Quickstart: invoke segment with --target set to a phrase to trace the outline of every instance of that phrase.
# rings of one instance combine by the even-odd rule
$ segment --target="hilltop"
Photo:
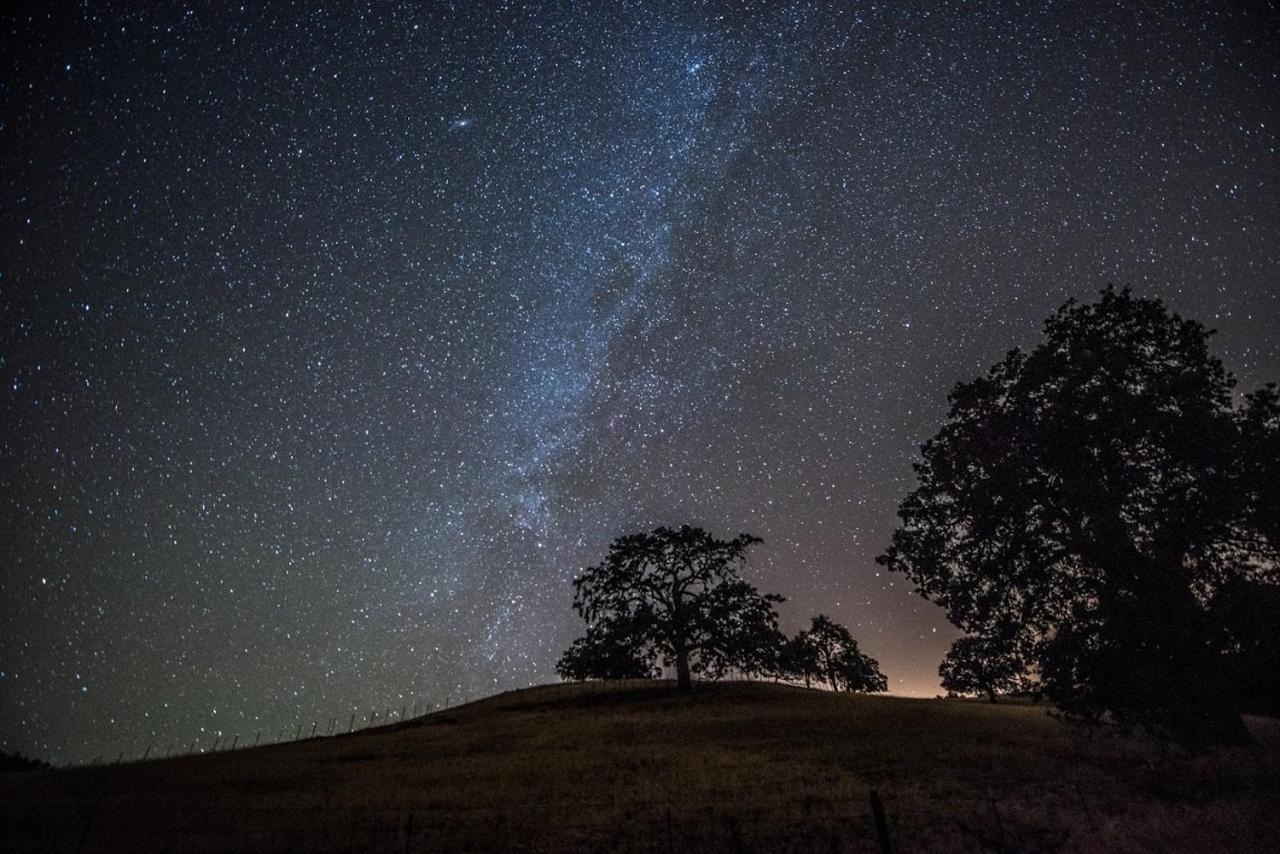
[[[114,766],[11,774],[0,779],[7,851],[343,852],[348,851],[878,851],[868,791],[879,791],[898,851],[1055,850],[1269,851],[1280,830],[1280,722],[1262,718],[1249,721],[1258,744],[1193,756],[1134,737],[1084,737],[1030,705],[837,694],[762,683],[722,683],[679,696],[667,682],[545,686],[503,694],[411,721],[344,735],[210,755]]]

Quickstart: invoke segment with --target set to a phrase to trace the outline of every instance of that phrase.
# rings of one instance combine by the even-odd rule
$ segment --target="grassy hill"
[[[880,792],[897,851],[1273,851],[1280,831],[1280,722],[1251,720],[1258,745],[1191,756],[1134,738],[1081,738],[1034,706],[842,695],[767,684],[720,683],[680,697],[669,683],[634,682],[608,686],[548,686],[504,694],[409,722],[347,735],[210,755],[116,766],[13,774],[0,779],[5,850],[53,852],[358,851],[878,851],[868,791]]]

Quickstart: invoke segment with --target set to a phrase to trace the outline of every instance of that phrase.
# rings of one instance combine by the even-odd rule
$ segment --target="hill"
[[[834,694],[768,684],[729,683],[703,686],[692,696],[679,696],[668,683],[634,682],[605,686],[547,686],[504,694],[404,723],[345,735],[217,754],[115,766],[12,774],[0,778],[6,850],[88,852],[613,851],[879,851],[868,790],[878,790],[888,815],[889,832],[898,851],[1272,850],[1280,829],[1280,723],[1262,718],[1249,722],[1259,744],[1193,756],[1133,737],[1082,738],[1035,706]]]

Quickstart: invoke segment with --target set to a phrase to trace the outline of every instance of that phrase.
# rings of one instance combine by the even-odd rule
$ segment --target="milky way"
[[[554,659],[579,630],[568,581],[617,535],[682,522],[763,536],[746,573],[760,589],[785,594],[784,629],[822,611],[847,624],[902,694],[936,693],[936,665],[955,633],[939,612],[876,567],[920,444],[938,428],[950,386],[1037,338],[1043,317],[1069,297],[1088,299],[1109,282],[1126,283],[1219,330],[1214,347],[1247,388],[1280,376],[1280,58],[1274,5],[1247,14],[1211,4],[980,9],[940,4],[612,4],[587,11],[472,4],[272,5],[89,5],[5,22],[0,200],[0,747],[69,762],[285,727],[552,680]]]

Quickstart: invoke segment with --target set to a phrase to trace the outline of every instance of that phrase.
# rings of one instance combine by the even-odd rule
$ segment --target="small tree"
[[[656,668],[651,658],[644,657],[630,641],[630,632],[615,623],[599,623],[589,627],[585,636],[578,638],[562,656],[556,666],[556,671],[565,680],[651,678]]]
[[[876,660],[862,653],[847,628],[833,621],[824,614],[812,618],[810,629],[800,632],[784,646],[782,659],[789,677],[803,680],[808,688],[812,680],[823,681],[834,690],[877,692],[887,690],[887,679],[880,671]]]
[[[766,672],[774,667],[781,638],[773,605],[784,600],[780,596],[760,594],[737,574],[748,548],[763,541],[746,533],[729,540],[718,540],[700,528],[684,526],[674,529],[666,527],[615,539],[604,562],[588,568],[574,581],[574,608],[589,624],[588,635],[576,642],[561,660],[561,674],[601,672],[595,665],[605,659],[626,664],[624,671],[659,663],[675,667],[679,690],[691,690],[694,672],[717,678],[732,669],[747,673]]]
[[[855,643],[852,648],[845,650],[839,658],[836,667],[836,690],[864,693],[886,692],[888,688],[887,677],[880,671],[877,660],[865,654],[859,652]]]
[[[778,672],[784,679],[802,681],[806,688],[810,687],[814,678],[821,679],[822,670],[816,649],[806,641],[806,633],[802,631],[785,641],[779,652]]]
[[[1025,686],[1025,665],[1003,645],[981,637],[963,637],[954,641],[938,669],[942,686],[950,696],[986,695],[991,703],[996,703],[998,694],[1016,691]]]

